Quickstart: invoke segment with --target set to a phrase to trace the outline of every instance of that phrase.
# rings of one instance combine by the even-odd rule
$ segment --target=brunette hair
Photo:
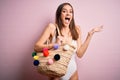
[[[60,32],[63,26],[63,24],[61,18],[61,13],[64,6],[67,5],[71,6],[71,7],[73,11],[73,8],[71,4],[69,3],[61,3],[63,4],[59,5],[56,11],[56,23],[58,26],[58,27],[60,30]],[[77,40],[78,38],[78,33],[75,26],[74,15],[74,10],[73,12],[73,16],[69,26],[72,37],[73,40]]]

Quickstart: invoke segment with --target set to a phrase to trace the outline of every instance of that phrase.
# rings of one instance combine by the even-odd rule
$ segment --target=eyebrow
[[[68,10],[65,8],[61,9],[64,10]],[[73,9],[69,9],[72,10],[73,12]]]

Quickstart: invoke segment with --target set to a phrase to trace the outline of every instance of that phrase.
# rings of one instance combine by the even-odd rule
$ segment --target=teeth
[[[67,22],[69,22],[68,18],[66,21]]]

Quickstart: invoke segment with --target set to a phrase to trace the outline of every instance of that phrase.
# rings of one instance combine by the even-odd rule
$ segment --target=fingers
[[[102,28],[100,29],[103,29],[103,25],[99,26]]]
[[[102,24],[99,28],[99,31],[102,31],[103,30],[103,26]]]
[[[62,43],[64,38],[61,36],[57,36],[57,41],[56,41],[60,46]]]
[[[94,27],[94,32],[98,32],[102,31],[103,27],[103,25],[100,26],[95,28]]]
[[[61,40],[62,42],[63,38],[62,36],[58,36],[57,38],[60,42]]]
[[[92,35],[96,32],[98,32],[102,31],[103,27],[103,25],[96,27],[92,29],[92,30],[88,33]]]
[[[102,24],[99,28],[102,30],[103,29],[103,25]]]
[[[57,43],[59,43],[59,45],[63,45],[67,43],[68,43],[66,39],[67,38],[65,38],[62,36],[58,36],[57,39]]]

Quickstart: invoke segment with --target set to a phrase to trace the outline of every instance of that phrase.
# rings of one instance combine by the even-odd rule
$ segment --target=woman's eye
[[[67,11],[62,11],[64,13]]]

